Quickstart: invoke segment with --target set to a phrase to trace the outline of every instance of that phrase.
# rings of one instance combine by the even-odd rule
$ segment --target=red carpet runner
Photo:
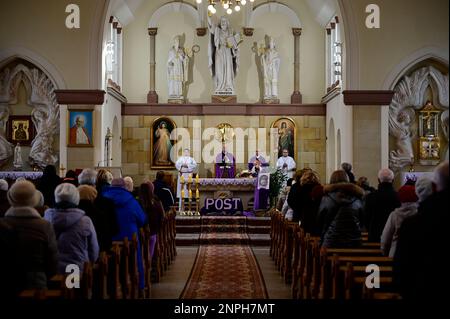
[[[234,244],[223,244],[215,245],[206,239],[199,248],[190,276],[180,297],[182,299],[267,299],[268,295],[262,274],[253,252],[247,241],[234,241]],[[212,226],[202,231],[202,236],[215,237],[229,236],[231,242],[235,239],[244,237],[247,235],[238,232],[220,231],[217,233],[211,231]],[[220,218],[216,221],[221,225],[238,225],[242,222],[229,217],[227,222],[225,218]],[[215,222],[212,220],[208,220],[208,225]]]

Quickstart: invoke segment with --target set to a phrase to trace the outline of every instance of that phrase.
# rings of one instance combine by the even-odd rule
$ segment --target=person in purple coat
[[[67,183],[62,183],[55,188],[55,207],[45,210],[44,219],[50,222],[53,226],[56,236],[59,256],[58,257],[58,273],[62,274],[66,274],[66,267],[71,264],[76,264],[82,273],[85,262],[95,262],[99,254],[99,246],[95,229],[91,219],[85,215],[85,212],[77,207],[80,200],[80,196],[78,190],[74,185]]]

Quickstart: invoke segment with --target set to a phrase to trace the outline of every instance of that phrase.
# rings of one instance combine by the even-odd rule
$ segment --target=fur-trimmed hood
[[[361,199],[364,195],[365,193],[363,189],[357,185],[356,184],[348,183],[339,183],[335,184],[329,184],[324,186],[323,189],[323,193],[331,196],[335,192],[337,197],[356,197]]]

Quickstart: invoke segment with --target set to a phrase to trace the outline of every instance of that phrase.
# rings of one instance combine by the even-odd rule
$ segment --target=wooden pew
[[[150,298],[151,292],[151,274],[152,266],[150,252],[150,229],[147,224],[146,227],[140,230],[140,240],[143,260],[144,266],[144,274],[146,290],[143,298]]]
[[[109,275],[109,293],[112,299],[123,299],[123,292],[121,280],[121,262],[122,260],[121,255],[121,251],[120,247],[118,243],[113,243],[111,250],[111,254],[109,257],[109,270],[110,268]]]

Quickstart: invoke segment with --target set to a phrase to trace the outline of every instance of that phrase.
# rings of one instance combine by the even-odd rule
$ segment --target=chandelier
[[[247,0],[212,0],[208,0],[209,5],[208,6],[208,13],[211,14],[215,14],[217,10],[216,9],[216,5],[220,5],[225,9],[227,14],[229,14],[229,15],[233,13],[233,9],[234,7],[234,11],[239,12],[241,9],[241,7],[246,5],[247,1]],[[198,4],[202,4],[202,0],[196,0],[197,5]],[[256,0],[248,0],[249,1],[253,3]]]

